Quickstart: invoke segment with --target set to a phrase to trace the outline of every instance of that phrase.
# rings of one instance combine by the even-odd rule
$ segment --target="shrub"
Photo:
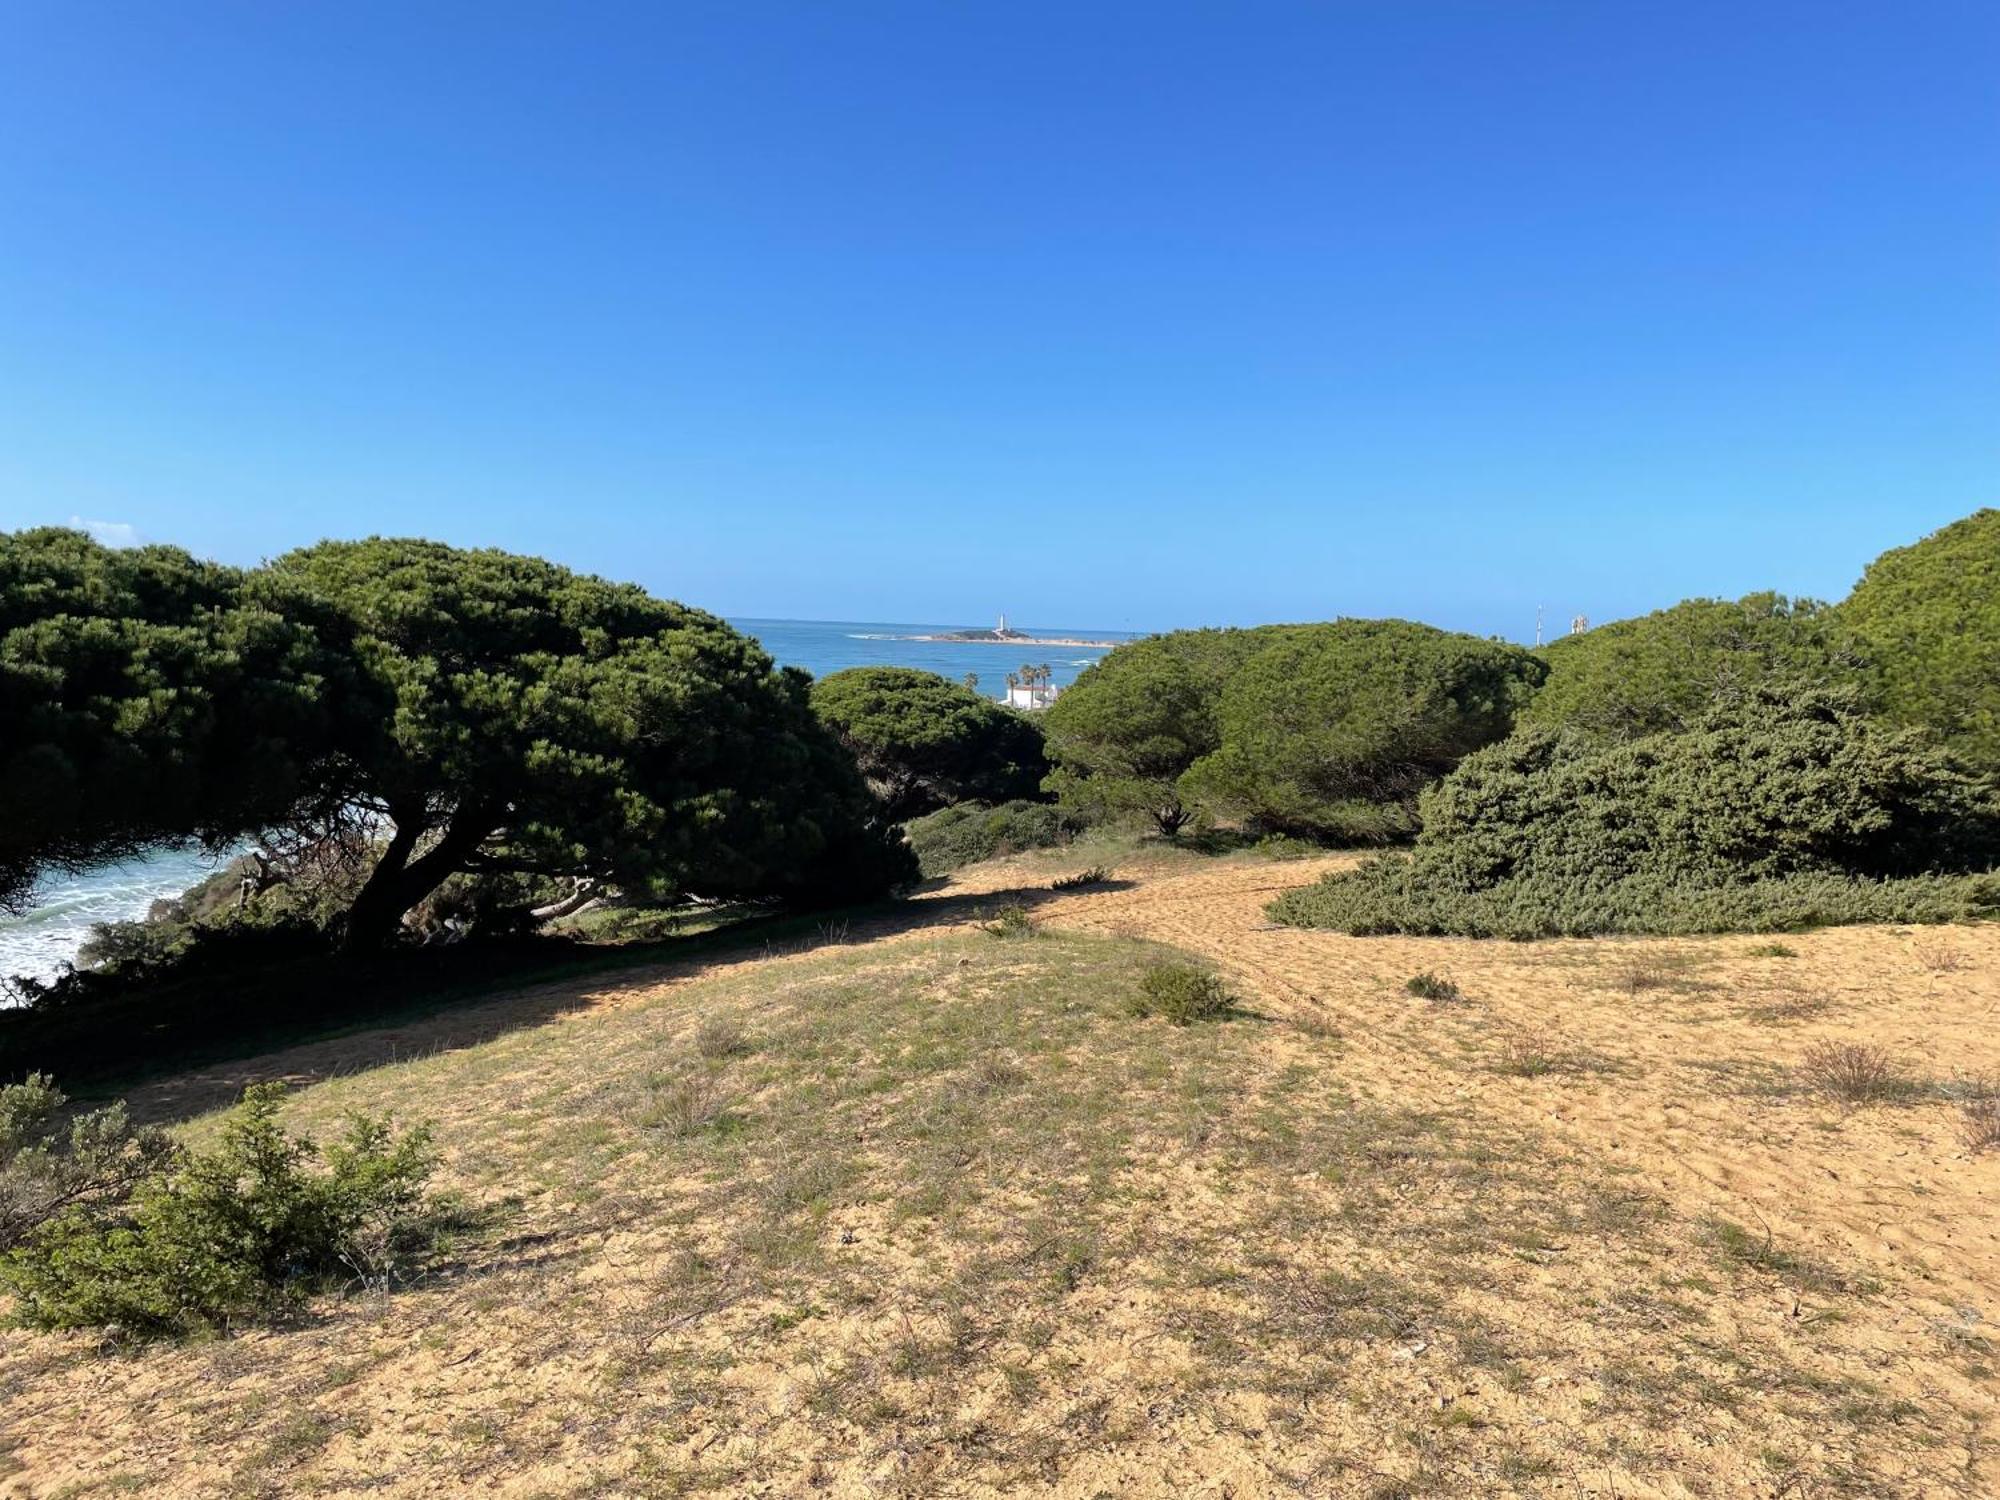
[[[1961,1135],[1968,1149],[1978,1152],[2000,1149],[2000,1097],[1987,1096],[1967,1101],[1962,1107]]]
[[[854,756],[860,768],[894,820],[906,820],[962,801],[994,803],[1035,798],[1050,768],[1043,751],[1043,733],[1031,717],[1007,709],[967,687],[930,672],[900,667],[860,667],[833,673],[813,684],[812,709]]]
[[[283,1086],[265,1084],[248,1089],[213,1151],[177,1154],[120,1192],[73,1203],[31,1229],[0,1261],[0,1281],[14,1293],[19,1320],[42,1329],[116,1325],[142,1334],[176,1334],[283,1314],[308,1293],[341,1280],[386,1278],[421,1250],[431,1215],[423,1193],[432,1165],[428,1133],[420,1128],[395,1136],[385,1120],[355,1115],[340,1140],[324,1152],[324,1170],[309,1169],[320,1153],[311,1142],[288,1135],[276,1121]]]
[[[1930,729],[1973,763],[1986,768],[2000,766],[2000,510],[1983,509],[1913,544],[1877,557],[1837,613],[1869,653],[1882,710],[1900,722]]]
[[[1251,846],[1253,852],[1264,858],[1277,861],[1289,861],[1312,857],[1323,852],[1323,846],[1313,841],[1281,833],[1268,833],[1258,837]]]
[[[753,1043],[739,1020],[732,1016],[712,1016],[704,1020],[697,1029],[694,1040],[696,1051],[703,1057],[714,1061],[746,1055],[753,1050]]]
[[[1918,940],[1911,948],[1920,965],[1925,971],[1935,974],[1954,973],[1965,967],[1965,957],[1957,948],[1941,940]]]
[[[1223,690],[1218,716],[1219,747],[1191,768],[1181,782],[1184,795],[1215,813],[1245,818],[1256,827],[1322,841],[1384,843],[1416,832],[1418,794],[1470,752],[1505,736],[1546,669],[1540,660],[1522,648],[1403,621],[1351,619],[1287,630],[1244,659]]]
[[[63,1114],[67,1099],[48,1076],[36,1073],[22,1083],[0,1088],[0,1252],[13,1248],[59,1213],[122,1203],[140,1183],[175,1159],[174,1147],[161,1131],[132,1126],[122,1103],[76,1115],[64,1127]]]
[[[1142,813],[1167,837],[1175,837],[1196,817],[1182,784],[1182,776],[1221,745],[1219,713],[1226,685],[1250,657],[1299,627],[1273,626],[1254,629],[1210,629],[1171,632],[1122,645],[1085,671],[1043,715],[1050,757],[1057,767],[1046,784],[1066,806],[1091,819]]]
[[[1073,811],[1046,804],[1018,801],[992,807],[971,803],[955,805],[915,820],[906,826],[907,837],[925,878],[935,878],[967,865],[1026,850],[1059,846],[1070,842],[1085,825]]]
[[[1366,934],[1405,933],[1528,938],[1559,935],[1793,930],[1840,921],[1960,921],[2000,910],[2000,878],[1953,873],[1985,870],[2000,849],[2000,815],[1992,791],[1912,733],[1885,729],[1857,716],[1851,699],[1810,691],[1790,698],[1762,691],[1710,712],[1699,730],[1608,746],[1573,735],[1528,731],[1471,757],[1423,799],[1424,830],[1410,856],[1388,856],[1281,898],[1271,909],[1277,920]]]
[[[1141,978],[1139,991],[1130,1002],[1130,1012],[1141,1019],[1157,1016],[1181,1027],[1224,1018],[1234,1010],[1235,1001],[1218,975],[1191,965],[1170,962],[1151,965]]]
[[[1519,1029],[1510,1032],[1503,1038],[1496,1070],[1512,1076],[1533,1078],[1571,1070],[1577,1066],[1577,1060],[1557,1034],[1548,1029]]]
[[[1051,891],[1062,892],[1088,888],[1103,884],[1111,878],[1111,871],[1105,866],[1094,866],[1053,880],[1050,886]]]
[[[994,918],[982,924],[982,930],[991,936],[1004,939],[1032,936],[1036,931],[1035,924],[1024,906],[1017,903],[1002,906]]]
[[[1798,1067],[1799,1077],[1814,1091],[1846,1103],[1878,1102],[1907,1091],[1908,1083],[1899,1065],[1881,1048],[1863,1044],[1820,1041],[1807,1048]]]
[[[651,1077],[642,1084],[640,1096],[627,1115],[632,1124],[642,1129],[657,1130],[675,1138],[688,1138],[718,1126],[728,1117],[729,1098],[716,1074],[700,1067]]]
[[[1522,716],[1523,727],[1572,730],[1595,739],[1626,740],[1692,727],[1712,706],[1773,684],[1856,685],[1863,681],[1860,651],[1834,610],[1816,602],[1760,592],[1739,600],[1693,599],[1648,615],[1558,639],[1541,650],[1549,675]]]
[[[1404,985],[1408,993],[1419,998],[1441,1002],[1456,1002],[1463,998],[1460,988],[1450,977],[1429,971],[1425,971],[1411,977]]]

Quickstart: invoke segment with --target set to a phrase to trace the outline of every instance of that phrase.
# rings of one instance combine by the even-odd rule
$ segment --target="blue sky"
[[[1015,619],[1128,628],[1386,613],[1523,638],[1537,606],[1602,619],[1756,586],[1838,597],[1870,556],[2000,497],[2000,7],[1987,3],[1221,3],[387,3],[296,5],[13,0],[0,19],[0,528],[80,517],[244,563],[329,534],[412,533],[541,553],[730,614],[901,620]]]

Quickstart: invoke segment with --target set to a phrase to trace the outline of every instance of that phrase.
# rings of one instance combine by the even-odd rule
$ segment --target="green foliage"
[[[859,667],[831,674],[813,684],[812,707],[854,757],[891,817],[901,822],[955,803],[1034,799],[1050,768],[1043,752],[1042,733],[1033,720],[934,673],[899,667]]]
[[[1050,758],[1057,765],[1046,785],[1068,807],[1093,820],[1143,813],[1167,837],[1176,837],[1196,816],[1181,781],[1190,768],[1221,745],[1220,709],[1226,685],[1250,656],[1300,627],[1273,626],[1247,630],[1204,629],[1172,632],[1121,645],[1092,666],[1043,714]]]
[[[41,870],[78,868],[160,844],[280,832],[293,848],[345,848],[368,870],[343,918],[350,947],[379,946],[447,877],[464,872],[603,878],[655,895],[818,903],[866,899],[914,876],[914,864],[841,747],[812,714],[805,675],[777,670],[759,647],[712,616],[529,558],[396,539],[319,544],[248,575],[159,547],[116,553],[70,531],[0,535],[0,905],[21,902]]]
[[[1138,993],[1129,1002],[1130,1013],[1141,1019],[1157,1016],[1181,1027],[1225,1018],[1235,1009],[1235,1001],[1222,980],[1212,972],[1185,964],[1168,962],[1151,965],[1141,977]]]
[[[1809,600],[1793,600],[1767,591],[1738,600],[1692,599],[1643,617],[1616,622],[1557,640],[1541,650],[1548,666],[1547,679],[1522,716],[1522,726],[1572,730],[1598,738],[1624,740],[1691,726],[1713,705],[1772,684],[1856,685],[1860,680],[1861,652],[1836,611]]]
[[[1087,868],[1053,880],[1049,886],[1052,891],[1060,892],[1087,889],[1104,884],[1112,878],[1110,868],[1101,865]]]
[[[2000,853],[2000,811],[1992,791],[1913,733],[1885,729],[1859,716],[1851,696],[1760,689],[1710,711],[1696,731],[1610,745],[1573,734],[1532,730],[1470,757],[1423,799],[1424,829],[1411,856],[1386,858],[1282,898],[1272,909],[1279,920],[1364,934],[1393,932],[1521,937],[1593,933],[1787,930],[1842,921],[1941,921],[1986,914],[2000,906],[2000,879],[1954,875],[1986,870]]]
[[[1033,921],[1025,907],[1018,903],[1011,903],[1001,907],[992,919],[981,924],[982,930],[994,938],[1009,939],[1035,936],[1037,930]]]
[[[908,823],[905,831],[924,878],[935,878],[964,866],[1026,850],[1059,846],[1070,842],[1085,825],[1074,812],[1047,804],[1016,801],[992,808],[970,802],[946,808]]]
[[[1887,552],[1873,562],[1837,614],[1864,645],[1875,668],[1874,684],[1883,712],[1899,722],[1931,728],[1970,761],[1983,767],[2000,767],[2000,510],[1983,509],[1912,545]]]
[[[1710,886],[1637,875],[1603,888],[1546,877],[1514,880],[1472,891],[1431,885],[1408,855],[1387,855],[1354,872],[1286,893],[1269,908],[1274,919],[1291,925],[1334,929],[1359,936],[1396,934],[1516,939],[1617,934],[1667,936],[1739,932],[1790,932],[1861,923],[1936,924],[1978,921],[2000,916],[2000,879],[1987,875],[1929,875],[1880,880],[1820,873],[1774,877],[1743,884]]]
[[[1405,988],[1408,993],[1419,998],[1439,1002],[1454,1002],[1464,998],[1458,984],[1447,976],[1425,970],[1406,981]]]
[[[65,1118],[66,1097],[46,1074],[33,1073],[22,1083],[0,1088],[0,1252],[8,1251],[61,1212],[123,1202],[138,1184],[174,1159],[174,1147],[160,1131],[133,1127],[122,1103]]]
[[[1382,841],[1413,831],[1415,794],[1468,750],[1504,734],[1544,669],[1523,649],[1398,621],[1343,621],[1326,624],[1176,632],[1121,646],[1091,668],[1047,711],[1044,721],[1056,770],[1047,783],[1065,804],[1098,816],[1140,812],[1173,837],[1204,811],[1245,819],[1260,828],[1317,840]]]
[[[1385,842],[1415,833],[1417,795],[1469,752],[1504,736],[1546,669],[1522,648],[1401,621],[1340,620],[1329,624],[1294,628],[1268,639],[1241,662],[1222,692],[1218,718],[1219,744],[1180,780],[1181,791],[1218,814],[1239,816],[1262,828],[1324,841]]]
[[[0,1282],[13,1292],[20,1321],[42,1329],[114,1325],[145,1334],[180,1334],[281,1315],[306,1294],[339,1281],[385,1277],[423,1243],[432,1157],[426,1130],[395,1134],[384,1120],[353,1116],[342,1138],[324,1153],[324,1170],[312,1170],[321,1153],[309,1142],[286,1133],[276,1120],[283,1086],[265,1085],[248,1089],[213,1151],[174,1154],[119,1191],[73,1202],[28,1230],[0,1261]]]
[[[381,708],[355,732],[351,753],[322,768],[320,804],[387,816],[394,830],[347,917],[350,946],[378,945],[446,876],[469,869],[601,878],[655,894],[818,903],[867,899],[914,875],[912,863],[844,752],[812,715],[804,674],[777,670],[761,648],[711,615],[531,558],[401,539],[322,544],[278,559],[272,576],[325,602],[351,626],[356,657]]]
[[[162,546],[113,551],[74,531],[45,529],[0,535],[0,909],[19,908],[42,871],[72,871],[162,845],[201,840],[216,848],[285,813],[322,748],[330,744],[347,687],[336,622],[279,586]]]

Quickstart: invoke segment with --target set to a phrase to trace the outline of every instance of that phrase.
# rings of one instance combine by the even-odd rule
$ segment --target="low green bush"
[[[1406,981],[1405,988],[1408,993],[1419,998],[1440,1002],[1454,1002],[1463,998],[1460,988],[1450,977],[1425,970]]]
[[[1099,865],[1054,879],[1049,886],[1052,891],[1061,892],[1091,888],[1105,883],[1111,879],[1111,872],[1108,867]]]
[[[1573,734],[1531,730],[1472,756],[1423,798],[1423,832],[1410,854],[1385,856],[1277,900],[1271,914],[1279,921],[1367,935],[1393,933],[1523,938],[1608,933],[1662,934],[1784,931],[1855,922],[1931,923],[1970,920],[2000,914],[2000,876],[1984,874],[2000,855],[2000,819],[1993,790],[1912,732],[1887,729],[1856,714],[1852,700],[1818,690],[1784,694],[1761,688],[1711,710],[1698,729],[1609,745]]]
[[[131,1135],[112,1157],[123,1176],[106,1174],[102,1158],[61,1146],[44,1125],[10,1148],[0,1174],[28,1177],[97,1163],[94,1190],[55,1204],[23,1228],[0,1261],[0,1284],[14,1294],[16,1320],[45,1330],[114,1325],[140,1335],[176,1335],[268,1319],[292,1310],[305,1295],[344,1282],[383,1283],[422,1256],[439,1221],[425,1190],[433,1164],[428,1132],[420,1128],[396,1134],[385,1119],[354,1115],[339,1140],[325,1150],[286,1132],[277,1121],[282,1085],[249,1088],[211,1151],[185,1151],[151,1137]],[[122,1117],[99,1114],[86,1137],[119,1134]],[[36,1080],[40,1094],[15,1111],[31,1118],[46,1111],[47,1081]]]
[[[162,1131],[132,1126],[122,1103],[65,1118],[66,1097],[46,1074],[34,1073],[22,1083],[0,1088],[0,1253],[11,1249],[63,1210],[123,1203],[140,1183],[171,1162],[175,1149]]]
[[[935,878],[964,866],[1013,853],[1069,844],[1086,825],[1078,813],[1050,804],[1016,800],[995,806],[973,803],[956,804],[912,821],[904,828],[925,878]]]
[[[1235,1000],[1220,977],[1204,969],[1180,963],[1161,963],[1151,966],[1141,978],[1139,993],[1128,1003],[1131,1014],[1142,1019],[1157,1016],[1181,1027],[1222,1019],[1234,1010]]]
[[[1002,906],[993,919],[982,924],[982,928],[987,934],[996,938],[1007,939],[1033,936],[1037,929],[1026,908],[1018,903]]]
[[[1274,920],[1296,926],[1334,929],[1361,937],[1393,934],[1518,939],[1619,934],[1667,936],[1724,933],[1800,932],[1820,927],[1869,923],[1933,924],[1975,921],[2000,916],[2000,876],[1921,876],[1879,880],[1823,873],[1792,875],[1727,885],[1680,883],[1658,877],[1634,877],[1599,887],[1548,875],[1472,891],[1444,888],[1426,879],[1416,860],[1406,855],[1391,855],[1281,896],[1269,909]]]

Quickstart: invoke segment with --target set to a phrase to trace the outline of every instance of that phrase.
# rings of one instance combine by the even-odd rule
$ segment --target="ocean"
[[[1064,686],[1105,653],[1106,648],[1050,647],[912,640],[908,638],[976,628],[956,625],[733,619],[729,623],[757,638],[780,664],[801,668],[817,676],[860,665],[899,665],[926,669],[956,680],[975,673],[980,691],[996,699],[1004,697],[1006,675],[1025,664],[1049,665],[1055,684]],[[61,973],[94,923],[142,918],[155,900],[178,894],[211,873],[217,864],[197,851],[173,851],[46,882],[31,910],[19,917],[0,916],[0,973],[46,979]],[[1018,627],[1043,636],[1112,641],[1130,639],[1126,634],[1089,628]]]

